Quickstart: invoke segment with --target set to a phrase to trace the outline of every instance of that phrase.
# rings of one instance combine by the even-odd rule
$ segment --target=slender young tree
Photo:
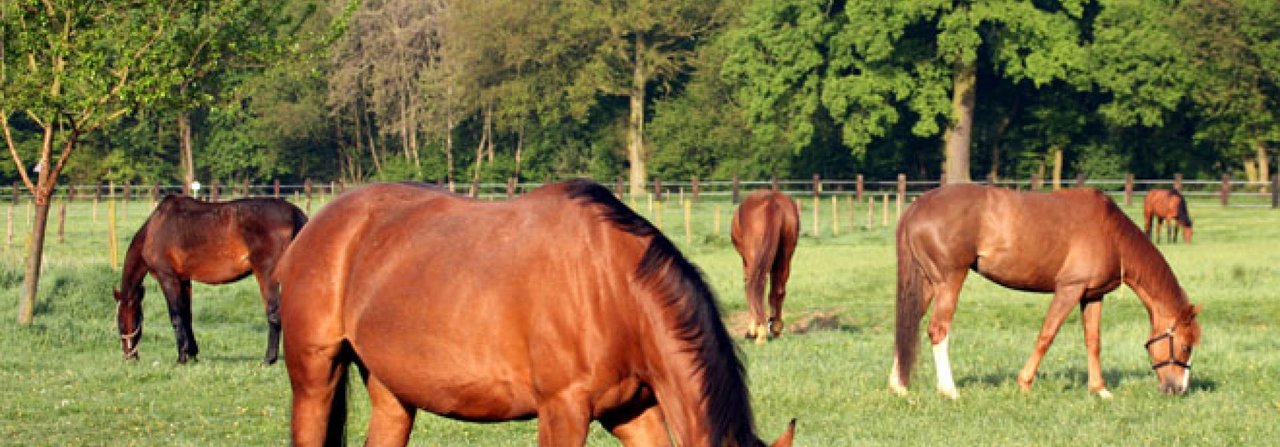
[[[153,101],[156,89],[162,90],[172,76],[144,63],[155,54],[170,22],[181,5],[176,1],[141,0],[106,3],[101,2],[2,0],[0,9],[4,47],[0,61],[0,121],[6,145],[24,185],[34,198],[35,209],[34,222],[17,309],[17,322],[26,326],[32,322],[38,288],[49,207],[59,175],[80,141],[81,136],[116,120],[129,111],[131,103]],[[21,145],[14,135],[19,124],[39,129],[38,147]],[[35,165],[40,168],[34,179],[29,173]]]

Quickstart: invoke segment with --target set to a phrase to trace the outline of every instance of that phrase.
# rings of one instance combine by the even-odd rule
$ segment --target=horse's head
[[[113,289],[114,298],[117,304],[117,322],[124,358],[128,360],[137,358],[138,343],[142,335],[143,315],[141,302],[144,295],[144,290],[141,286],[132,289],[132,293],[123,293],[118,289]]]
[[[1191,244],[1192,238],[1193,228],[1188,225],[1183,225],[1182,228],[1185,243]]]
[[[1200,310],[1200,306],[1192,306],[1163,331],[1154,333],[1146,343],[1146,347],[1153,363],[1152,367],[1158,377],[1160,391],[1167,394],[1182,394],[1189,388],[1192,350],[1200,342],[1200,328],[1195,318]]]

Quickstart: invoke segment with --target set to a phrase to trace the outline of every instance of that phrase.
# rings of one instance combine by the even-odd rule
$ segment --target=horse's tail
[[[291,206],[292,210],[292,214],[293,230],[290,238],[296,237],[303,227],[309,220],[307,215],[301,209],[296,206]]]
[[[916,359],[919,341],[919,325],[925,309],[924,292],[924,271],[911,249],[904,227],[900,223],[897,233],[897,244],[898,272],[895,330],[895,361],[898,383],[905,387],[909,384],[911,373]]]
[[[777,256],[782,223],[782,211],[776,201],[771,200],[766,203],[764,210],[765,220],[764,218],[763,240],[754,257],[755,263],[748,276],[747,283],[749,299],[760,303],[761,309],[768,304],[763,302],[765,289],[765,283],[767,275],[771,270]]]
[[[348,394],[350,371],[353,366],[351,361],[355,355],[349,344],[344,342],[341,350],[335,362],[338,376],[334,387],[326,429],[325,446],[340,446],[345,445],[348,407]]]

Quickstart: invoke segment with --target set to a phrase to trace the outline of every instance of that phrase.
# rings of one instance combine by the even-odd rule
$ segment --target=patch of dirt
[[[783,333],[784,338],[787,334],[803,334],[813,331],[839,330],[842,326],[838,309],[822,309],[817,310],[794,312],[788,312],[784,310],[783,317],[787,327]],[[744,336],[747,332],[750,320],[748,311],[740,311],[728,315],[726,319],[727,328],[733,336]]]

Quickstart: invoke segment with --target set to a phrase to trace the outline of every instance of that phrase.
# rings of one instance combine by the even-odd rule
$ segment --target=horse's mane
[[[1177,190],[1170,190],[1171,195],[1178,198],[1179,203],[1176,218],[1180,224],[1189,228],[1193,227],[1193,224],[1189,214],[1185,197]]]
[[[1166,310],[1175,314],[1190,306],[1189,301],[1167,261],[1136,224],[1108,197],[1099,193],[1104,202],[1104,232],[1116,243],[1120,254],[1122,267],[1135,283],[1145,289],[1154,297],[1173,297],[1160,302],[1172,306]]]
[[[702,386],[712,442],[718,444],[727,438],[735,440],[738,445],[752,445],[757,442],[746,384],[746,373],[739,359],[738,347],[730,339],[721,319],[714,294],[705,282],[699,269],[684,258],[671,241],[645,219],[623,204],[605,187],[587,180],[576,180],[568,183],[566,188],[571,198],[602,207],[605,218],[618,228],[638,237],[651,237],[650,242],[637,269],[637,277],[659,296],[668,298],[663,305],[678,312],[677,330],[680,338],[698,348],[694,351],[695,365],[703,374]]]

